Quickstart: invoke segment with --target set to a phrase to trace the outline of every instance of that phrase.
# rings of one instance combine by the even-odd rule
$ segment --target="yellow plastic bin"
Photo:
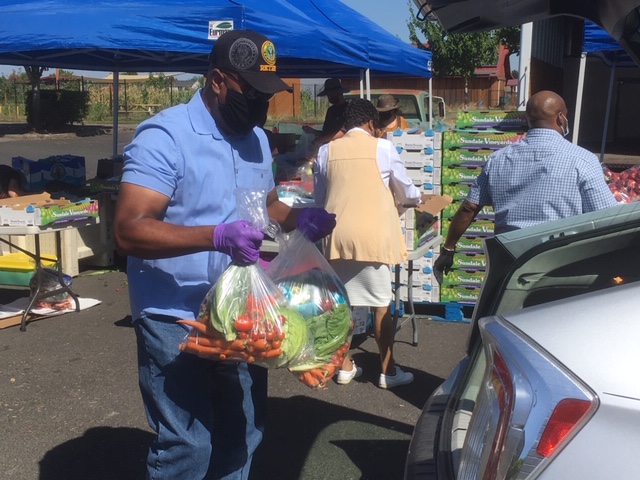
[[[6,285],[23,286],[29,286],[29,282],[35,271],[35,262],[33,258],[21,252],[0,255],[0,284]],[[56,265],[56,260],[55,256],[47,255],[42,260],[44,267],[52,267]]]

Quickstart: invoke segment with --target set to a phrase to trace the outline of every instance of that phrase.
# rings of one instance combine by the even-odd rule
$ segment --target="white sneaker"
[[[353,366],[351,370],[344,370],[340,369],[337,376],[336,380],[338,384],[345,385],[351,382],[355,378],[361,376],[362,372],[362,368],[357,366],[352,359],[352,364]]]
[[[380,374],[379,381],[379,387],[384,389],[388,389],[393,388],[397,386],[404,385],[408,384],[412,382],[414,378],[412,373],[403,371],[397,366],[395,366],[395,375],[390,375]]]

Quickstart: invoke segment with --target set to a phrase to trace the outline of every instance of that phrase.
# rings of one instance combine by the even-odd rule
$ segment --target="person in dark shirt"
[[[28,194],[24,189],[26,181],[24,174],[18,170],[8,165],[0,165],[0,199],[5,198],[12,198]]]
[[[317,130],[309,126],[304,126],[302,130],[306,133],[316,135],[313,145],[316,151],[322,145],[330,141],[344,136],[345,112],[348,103],[344,97],[344,93],[350,92],[350,89],[343,87],[339,78],[330,78],[325,81],[324,87],[317,96],[326,96],[331,105],[326,112],[325,119],[322,130]]]

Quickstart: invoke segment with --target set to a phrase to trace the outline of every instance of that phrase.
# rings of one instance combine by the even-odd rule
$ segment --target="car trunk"
[[[480,340],[479,319],[496,315],[508,318],[511,312],[636,281],[640,278],[637,266],[640,262],[640,203],[633,203],[507,233],[486,240],[487,270],[481,293],[473,313],[473,325],[468,344],[468,355],[465,367],[459,369],[456,387],[447,401],[436,448],[439,452],[438,473],[446,469],[449,475],[442,478],[456,478],[463,446],[487,363]],[[519,328],[526,333],[527,323],[519,323]]]

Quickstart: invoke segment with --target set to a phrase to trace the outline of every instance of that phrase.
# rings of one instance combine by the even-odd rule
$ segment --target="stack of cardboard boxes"
[[[446,238],[453,216],[466,196],[488,157],[497,150],[524,138],[527,127],[524,112],[497,112],[465,111],[458,112],[455,130],[444,132],[442,139],[442,193],[452,196],[453,202],[443,210],[441,217],[441,235]],[[464,304],[474,304],[478,297],[486,268],[486,262],[483,249],[483,239],[493,236],[495,226],[493,208],[484,207],[457,243],[452,271],[444,277],[440,290],[440,302],[454,302]]]
[[[439,218],[440,210],[449,200],[440,198],[441,191],[442,135],[441,131],[410,129],[412,130],[400,130],[388,134],[388,138],[394,145],[405,165],[409,177],[414,183],[432,203],[427,208],[419,209],[410,208],[401,217],[401,224],[405,234],[407,250],[415,251],[439,234],[440,227]],[[412,261],[412,297],[415,302],[437,302],[439,298],[439,287],[431,272],[435,249],[428,249],[423,255]],[[408,289],[407,291],[409,262],[405,262],[399,266],[400,298],[405,302],[408,298]],[[395,267],[392,269],[392,283],[395,289]]]

